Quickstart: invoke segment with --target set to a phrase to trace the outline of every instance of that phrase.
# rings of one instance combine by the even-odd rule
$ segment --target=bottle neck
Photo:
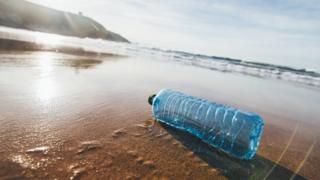
[[[154,95],[150,95],[148,99],[148,102],[151,106],[153,103],[153,101],[156,96],[156,94],[152,94]]]

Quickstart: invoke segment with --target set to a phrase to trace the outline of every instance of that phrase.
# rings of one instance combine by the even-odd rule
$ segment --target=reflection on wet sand
[[[62,54],[51,52],[22,52],[24,51],[7,52],[3,51],[2,53],[7,53],[1,56],[0,63],[1,66],[11,66],[15,67],[24,66],[37,66],[45,72],[49,71],[55,66],[63,66],[72,67],[77,70],[82,69],[88,69],[93,68],[107,60],[115,61],[118,58],[116,57],[108,59],[107,56],[92,55],[84,56],[74,56],[66,54]],[[17,58],[15,53],[19,53],[19,58]],[[32,56],[33,58],[31,59],[27,56]]]

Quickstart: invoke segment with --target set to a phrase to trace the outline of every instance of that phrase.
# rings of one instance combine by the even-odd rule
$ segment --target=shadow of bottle
[[[219,170],[223,175],[230,179],[268,179],[282,179],[280,180],[289,179],[296,179],[294,180],[302,179],[306,179],[290,170],[263,157],[256,154],[250,161],[245,160],[241,160],[233,158],[201,141],[200,139],[190,134],[174,128],[162,123],[159,124],[170,133],[175,139],[179,141],[187,148],[193,152],[197,156],[207,163],[212,167]]]

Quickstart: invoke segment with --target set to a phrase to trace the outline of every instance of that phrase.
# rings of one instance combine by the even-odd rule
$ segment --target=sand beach
[[[174,179],[316,179],[320,169],[319,114],[320,91],[315,87],[309,87],[273,79],[267,79],[234,73],[226,73],[165,60],[140,57],[110,56],[101,56],[90,54],[72,54],[43,51],[6,51],[2,50],[0,57],[0,179]],[[243,161],[232,158],[203,143],[197,138],[159,123],[153,119],[150,106],[147,101],[149,95],[157,92],[163,88],[171,88],[188,94],[260,114],[265,122],[264,130],[256,156],[250,161]]]

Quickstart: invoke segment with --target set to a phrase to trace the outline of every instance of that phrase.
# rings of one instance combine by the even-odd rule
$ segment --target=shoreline
[[[36,51],[53,52],[62,53],[75,55],[84,56],[102,56],[100,57],[109,56],[121,56],[119,55],[108,53],[98,52],[86,50],[82,48],[67,46],[53,45],[49,45],[19,40],[15,40],[9,39],[0,38],[0,51],[21,51],[21,52],[25,51],[29,51],[38,52]]]

